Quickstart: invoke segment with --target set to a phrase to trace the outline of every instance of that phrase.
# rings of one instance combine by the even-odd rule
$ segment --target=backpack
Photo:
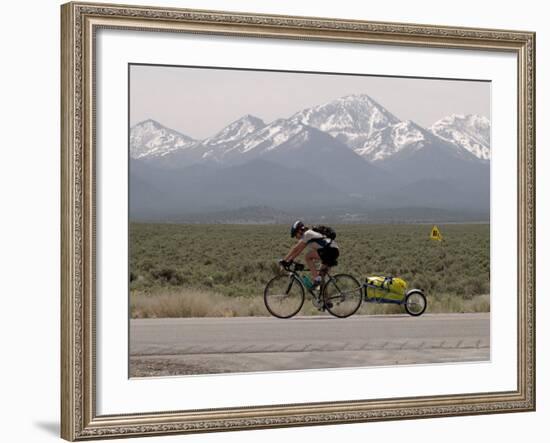
[[[321,234],[331,240],[335,240],[336,236],[336,233],[334,229],[328,226],[322,225],[316,225],[311,228],[311,229],[316,232]]]

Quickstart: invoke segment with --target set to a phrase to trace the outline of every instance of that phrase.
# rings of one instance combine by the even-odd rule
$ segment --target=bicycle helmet
[[[294,222],[291,227],[290,234],[291,238],[294,238],[296,234],[299,230],[302,230],[305,226],[303,222],[299,220],[298,220]]]

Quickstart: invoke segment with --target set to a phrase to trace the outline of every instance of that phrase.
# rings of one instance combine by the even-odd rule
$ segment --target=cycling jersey
[[[317,250],[325,247],[329,245],[334,248],[338,248],[337,244],[319,233],[310,229],[306,230],[299,241],[305,243],[310,250]]]

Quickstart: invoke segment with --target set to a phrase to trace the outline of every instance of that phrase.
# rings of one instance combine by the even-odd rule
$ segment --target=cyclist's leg
[[[316,262],[321,259],[320,258],[316,250],[312,249],[311,251],[306,254],[305,259],[307,265],[311,273],[313,280],[314,280],[318,277],[319,273],[317,269]]]

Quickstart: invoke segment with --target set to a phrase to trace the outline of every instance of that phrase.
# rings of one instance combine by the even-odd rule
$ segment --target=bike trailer
[[[403,300],[407,293],[408,284],[403,279],[396,277],[374,276],[366,277],[365,288],[366,286],[366,294],[367,298],[382,298],[388,300],[392,300],[399,301]]]

